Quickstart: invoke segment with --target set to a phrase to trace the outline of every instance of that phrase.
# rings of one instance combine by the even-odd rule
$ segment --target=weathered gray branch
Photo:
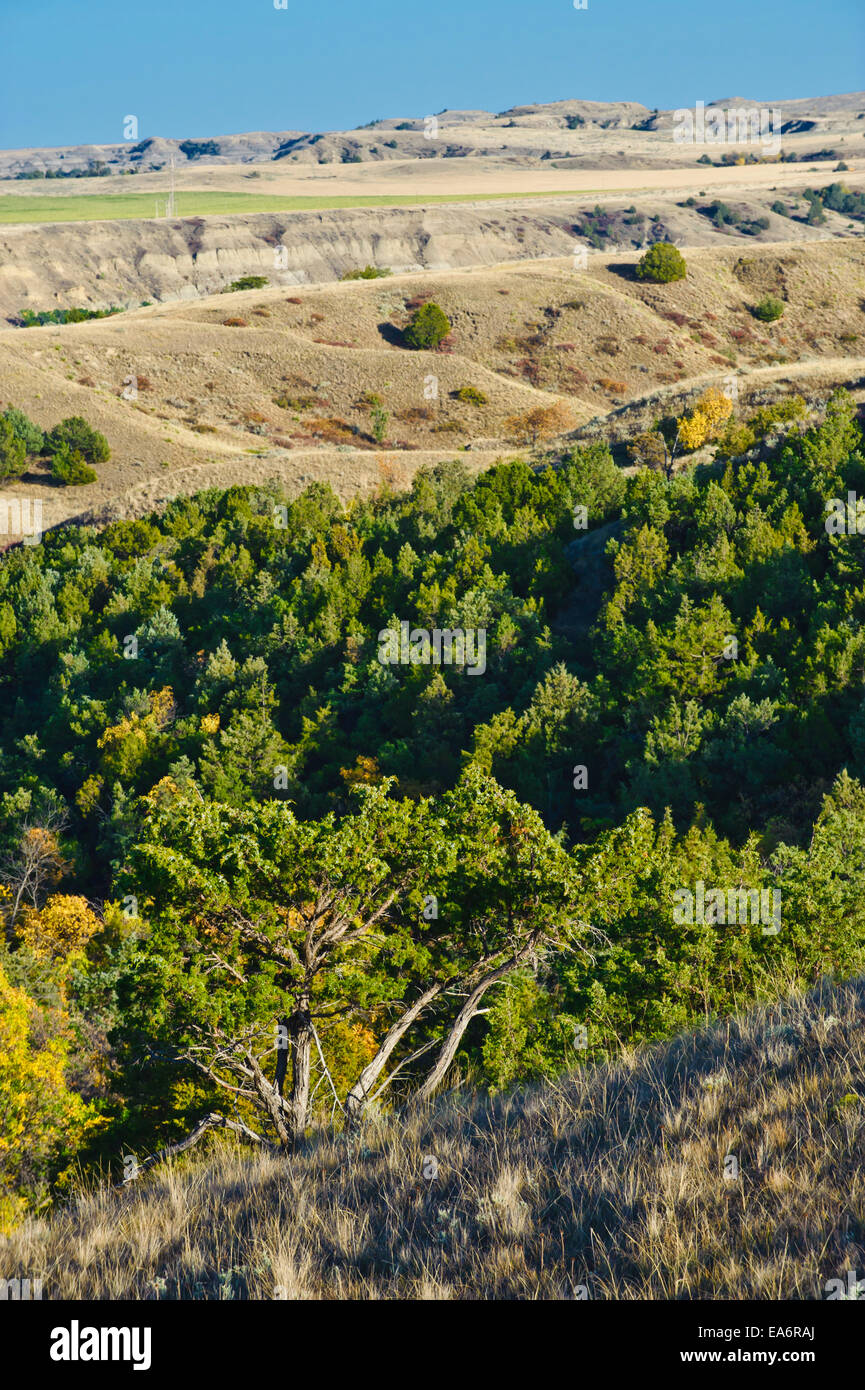
[[[484,995],[491,986],[511,971],[529,952],[532,947],[528,944],[500,965],[483,976],[474,988],[456,1018],[432,1068],[416,1095],[416,1100],[422,1102],[429,1099],[443,1078],[452,1062],[464,1033]]]
[[[345,1111],[347,1122],[353,1123],[362,1111],[370,1091],[395,1048],[429,1004],[442,992],[443,985],[437,982],[422,994],[401,1016],[390,1029],[375,1056],[363,1070],[346,1097]]]
[[[183,1139],[167,1145],[156,1153],[136,1162],[136,1168],[124,1180],[120,1187],[126,1186],[150,1168],[166,1159],[187,1151],[197,1144],[209,1131],[219,1128],[228,1129],[248,1141],[253,1142],[269,1150],[276,1151],[276,1147],[242,1123],[213,1112],[201,1120],[190,1133]]]

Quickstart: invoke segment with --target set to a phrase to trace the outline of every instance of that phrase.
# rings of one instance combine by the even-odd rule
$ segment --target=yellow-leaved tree
[[[83,953],[90,940],[101,927],[101,923],[84,898],[79,896],[56,894],[49,898],[41,910],[23,909],[16,934],[37,957],[68,960]]]
[[[699,399],[689,415],[678,420],[678,437],[682,445],[689,450],[693,450],[718,436],[723,426],[732,414],[733,404],[729,397],[716,388],[709,388]]]
[[[3,866],[7,881],[0,888],[0,921],[9,930],[14,927],[26,903],[35,907],[47,890],[55,887],[69,868],[61,849],[57,831],[46,824],[24,827],[14,853]]]
[[[68,1042],[65,1033],[65,1016],[61,1011],[39,1007],[24,990],[13,985],[0,964],[0,1231],[7,1230],[28,1210],[44,1200],[49,1182],[67,1153],[74,1152],[95,1117],[89,1105],[67,1085],[66,1073]]]
[[[688,414],[656,424],[652,429],[640,432],[629,440],[629,453],[634,462],[663,471],[668,478],[672,478],[675,462],[681,450],[692,451],[709,442],[719,440],[733,412],[733,404],[730,398],[713,386],[705,391]]]

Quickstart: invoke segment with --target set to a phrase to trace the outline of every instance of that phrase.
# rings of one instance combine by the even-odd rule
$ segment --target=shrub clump
[[[636,268],[637,278],[655,283],[666,283],[685,278],[687,273],[686,261],[677,248],[669,242],[658,242],[643,255]]]
[[[390,269],[374,267],[368,264],[363,269],[354,269],[347,271],[341,275],[340,280],[345,281],[368,280],[387,277],[393,273]]]
[[[371,432],[374,439],[377,443],[383,443],[387,436],[387,431],[389,420],[389,413],[380,403],[371,408]]]
[[[522,414],[509,417],[504,421],[504,427],[510,437],[520,442],[535,445],[540,441],[553,438],[573,428],[575,423],[573,413],[566,401],[557,401],[548,406],[537,406]]]
[[[488,402],[488,398],[480,389],[470,385],[466,385],[458,389],[451,393],[453,398],[464,403],[471,404],[478,407],[485,406]]]
[[[766,295],[752,310],[753,316],[762,322],[767,323],[774,322],[781,318],[785,307],[783,301],[772,295]]]
[[[80,451],[72,448],[65,443],[52,455],[51,466],[52,476],[63,485],[79,485],[94,482],[97,477],[95,470],[91,468]]]
[[[407,346],[415,350],[432,349],[438,346],[451,330],[451,323],[444,311],[435,303],[431,301],[417,308],[413,314],[409,324],[404,331],[404,340]]]
[[[27,455],[39,456],[43,451],[44,445],[44,433],[24,412],[10,406],[3,413],[2,418],[10,425],[14,435],[23,445]]]
[[[274,404],[281,409],[296,412],[300,412],[312,409],[325,404],[323,399],[314,395],[306,395],[290,396],[286,394],[281,394],[273,398]]]
[[[222,291],[224,293],[257,289],[261,289],[269,284],[269,280],[262,276],[248,275],[235,280]]]
[[[624,394],[628,389],[628,382],[607,377],[603,377],[598,380],[598,385],[607,392],[619,395]]]
[[[45,438],[44,453],[53,457],[67,445],[72,453],[79,453],[85,462],[91,465],[106,462],[110,457],[110,448],[104,435],[94,429],[81,417],[68,417],[55,426]]]
[[[76,307],[37,312],[27,309],[22,310],[17,320],[21,327],[33,327],[51,325],[63,325],[71,323],[78,323],[111,316],[123,312],[120,307],[113,306],[103,310],[92,310]]]
[[[212,140],[197,141],[186,140],[180,143],[179,148],[184,155],[190,160],[205,156],[220,156],[220,147],[218,143]]]
[[[23,443],[6,417],[0,415],[0,480],[19,477],[23,473],[26,466],[27,452]]]

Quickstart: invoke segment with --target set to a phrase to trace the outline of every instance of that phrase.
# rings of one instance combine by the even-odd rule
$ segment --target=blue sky
[[[275,10],[273,0],[0,0],[0,147],[119,141],[125,115],[138,116],[140,136],[203,137],[239,131],[348,128],[384,115],[426,115],[450,107],[480,107],[497,111],[519,103],[577,97],[602,100],[629,99],[670,108],[736,95],[760,99],[828,94],[865,88],[865,8],[860,0],[626,0],[588,0],[587,10],[575,11],[571,0],[323,0],[288,0],[288,9]]]

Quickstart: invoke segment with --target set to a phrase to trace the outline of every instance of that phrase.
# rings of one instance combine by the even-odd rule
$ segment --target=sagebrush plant
[[[865,1133],[865,981],[831,985],[642,1052],[627,1052],[609,1066],[578,1069],[554,1082],[490,1098],[460,1088],[400,1116],[370,1120],[356,1133],[318,1132],[289,1160],[214,1142],[210,1155],[169,1163],[119,1190],[93,1185],[50,1220],[30,1219],[0,1243],[0,1277],[40,1276],[51,1299],[502,1299],[822,1299],[833,1280],[865,1267],[861,1149]]]

